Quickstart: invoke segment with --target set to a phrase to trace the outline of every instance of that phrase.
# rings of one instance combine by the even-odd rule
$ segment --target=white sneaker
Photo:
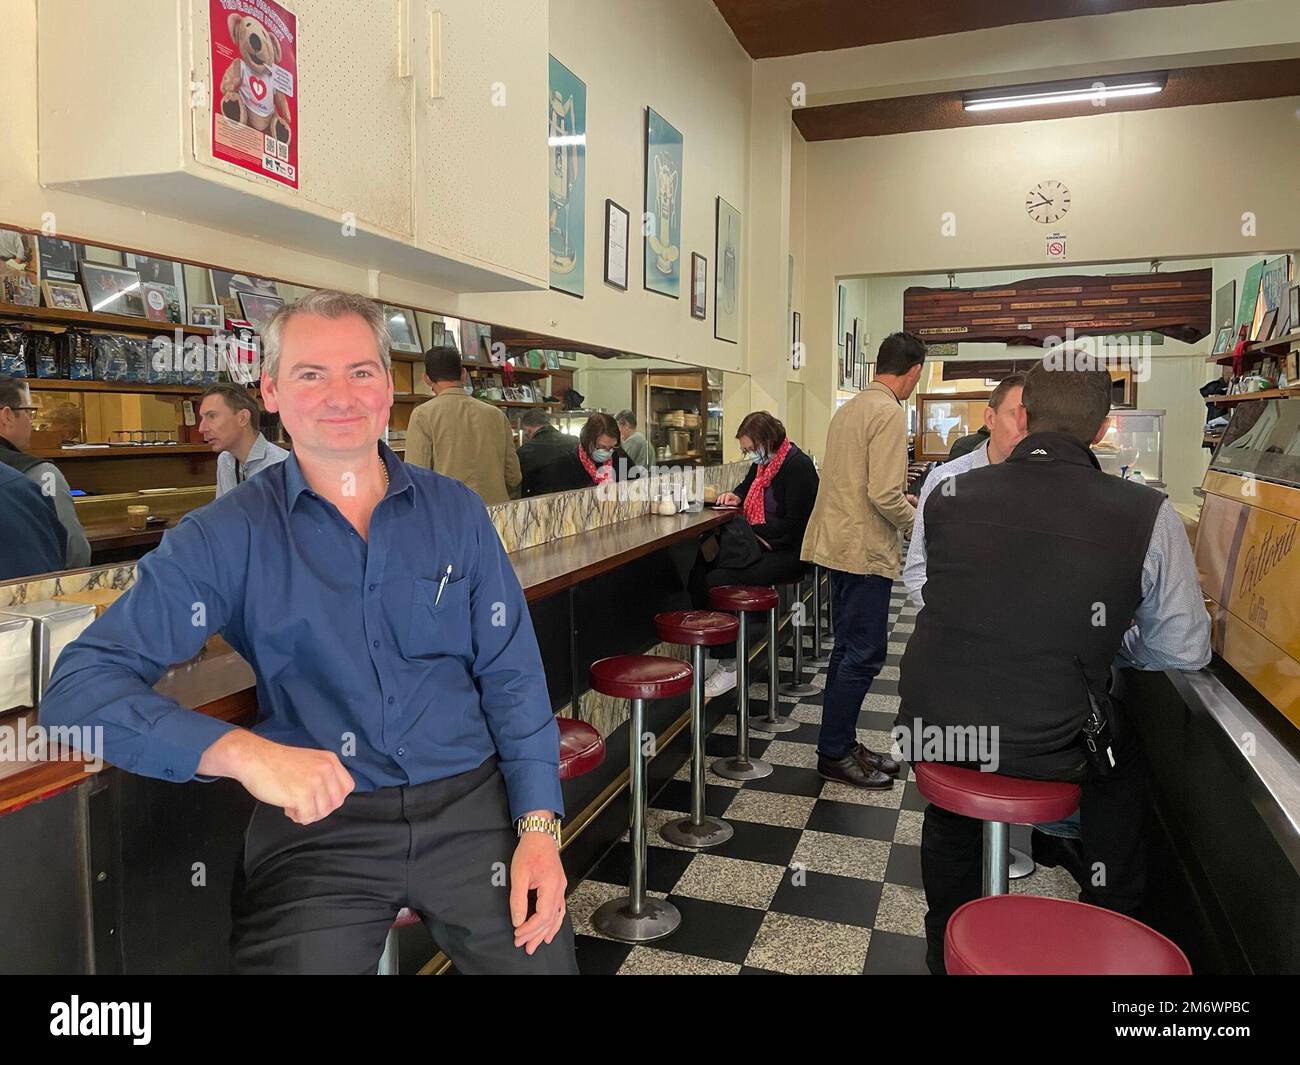
[[[724,659],[706,658],[705,661],[703,675],[706,681],[716,673],[720,668],[734,671],[735,667],[735,659]]]
[[[735,670],[728,670],[720,666],[716,671],[706,677],[704,689],[704,695],[706,699],[712,699],[732,690],[736,687],[737,679],[737,674]]]

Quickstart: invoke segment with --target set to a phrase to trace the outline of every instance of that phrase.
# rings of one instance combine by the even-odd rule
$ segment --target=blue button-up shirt
[[[361,791],[430,781],[472,770],[497,753],[514,819],[532,810],[562,810],[558,770],[559,742],[534,631],[521,587],[480,498],[460,482],[405,464],[380,443],[391,482],[362,539],[335,506],[310,489],[294,456],[265,470],[235,491],[184,518],[138,566],[135,585],[61,655],[41,709],[42,724],[103,726],[103,757],[130,772],[180,782],[195,776],[201,753],[234,726],[179,705],[151,689],[171,665],[189,659],[218,631],[250,663],[257,677],[258,734],[277,743],[336,751]]]

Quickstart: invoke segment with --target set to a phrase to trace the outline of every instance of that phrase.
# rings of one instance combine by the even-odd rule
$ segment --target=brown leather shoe
[[[818,773],[824,779],[841,783],[860,788],[882,790],[891,788],[894,782],[893,778],[877,770],[865,765],[852,750],[846,757],[836,760],[818,757]]]
[[[877,770],[892,777],[897,776],[902,768],[899,762],[884,754],[874,752],[860,743],[856,745],[851,753],[865,768]]]

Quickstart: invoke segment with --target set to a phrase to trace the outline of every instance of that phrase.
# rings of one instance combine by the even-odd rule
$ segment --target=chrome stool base
[[[804,697],[817,694],[821,690],[810,683],[794,683],[788,682],[778,685],[778,691],[780,694],[798,697]],[[754,719],[751,717],[751,725]]]
[[[711,769],[713,773],[726,779],[737,780],[750,780],[764,778],[772,774],[773,768],[771,764],[761,760],[752,758],[742,759],[736,756],[719,759],[712,764]]]
[[[800,723],[788,717],[778,715],[774,721],[765,714],[761,715],[754,715],[749,718],[749,727],[751,731],[769,734],[775,734],[795,731],[800,727]]]
[[[660,835],[667,843],[690,849],[704,849],[722,844],[732,838],[734,831],[732,825],[719,819],[706,816],[697,825],[687,816],[667,823],[660,828]]]
[[[1022,851],[1015,848],[1010,848],[1010,860],[1008,868],[1008,880],[1014,880],[1021,879],[1035,873],[1036,866],[1031,857]]]
[[[629,895],[603,903],[592,915],[592,924],[603,935],[616,940],[632,943],[641,943],[657,940],[669,935],[679,927],[681,920],[680,912],[669,901],[646,897],[640,914],[633,914]]]

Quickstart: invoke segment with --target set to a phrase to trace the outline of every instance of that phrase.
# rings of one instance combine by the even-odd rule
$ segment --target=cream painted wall
[[[806,244],[807,210],[806,194],[807,188],[807,144],[796,128],[791,133],[790,196],[789,223],[789,253],[793,261],[793,271],[791,311],[804,315],[804,268],[807,249]],[[786,374],[788,381],[803,383],[806,367],[797,370],[793,369],[793,358],[787,362]],[[802,404],[802,390],[798,393]],[[787,396],[794,394],[787,390]]]
[[[464,295],[459,304],[461,315],[698,365],[737,371],[746,369],[744,332],[739,346],[714,339],[715,197],[721,195],[750,222],[747,209],[748,124],[751,62],[712,3],[692,0],[550,0],[550,52],[587,85],[586,280],[583,300],[557,292]],[[690,252],[702,253],[709,261],[710,279],[707,320],[691,318],[686,284],[679,300],[644,290],[639,218],[644,208],[644,109],[649,104],[683,134],[682,216],[683,278],[689,279]],[[629,248],[629,287],[625,293],[603,282],[604,199],[611,198],[631,213],[634,236]],[[545,187],[535,193],[544,206]]]
[[[1066,233],[1070,264],[1251,254],[1300,244],[1300,194],[1293,176],[1297,98],[1201,106],[809,144],[808,157],[808,216],[806,287],[816,297],[804,322],[810,378],[818,383],[806,395],[806,433],[811,446],[822,441],[831,412],[835,343],[832,331],[835,278],[870,273],[938,274],[951,269],[986,269],[1047,266],[1044,236],[1053,229]],[[1054,228],[1033,223],[1023,210],[1024,192],[1048,176],[1062,180],[1072,191],[1071,212]],[[1256,213],[1256,236],[1242,235],[1242,212]],[[955,214],[956,236],[942,235],[943,212]],[[873,327],[873,347],[883,334]]]
[[[0,98],[6,102],[0,117],[0,221],[37,229],[48,221],[58,233],[147,250],[162,256],[220,264],[271,277],[382,295],[388,301],[452,310],[457,296],[438,288],[388,276],[376,277],[374,290],[368,270],[343,260],[305,254],[277,243],[232,235],[228,232],[63,191],[44,190],[37,180],[37,87],[36,0],[5,0],[5,61],[0,64]]]

